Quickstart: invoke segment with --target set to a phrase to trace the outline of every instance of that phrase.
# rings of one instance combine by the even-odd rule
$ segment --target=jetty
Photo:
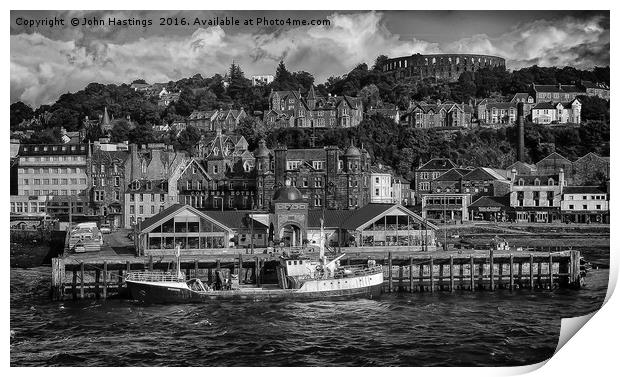
[[[552,290],[562,288],[579,289],[583,284],[580,252],[576,250],[550,251],[492,250],[458,250],[434,252],[412,251],[406,248],[386,247],[350,247],[338,249],[346,255],[342,260],[344,265],[364,264],[371,258],[384,267],[383,292],[426,292],[445,291],[452,292],[460,290],[477,291],[511,290],[524,289],[532,291]],[[127,272],[147,270],[156,271],[169,271],[176,268],[174,255],[144,256],[109,254],[66,254],[61,257],[52,259],[51,297],[55,300],[106,299],[125,296],[124,277]],[[256,250],[256,254],[248,254],[247,249],[213,249],[202,254],[182,255],[179,266],[187,278],[198,278],[209,283],[213,282],[218,271],[228,278],[236,277],[240,285],[259,287],[277,281],[276,267],[279,263],[280,252],[268,254]],[[282,250],[289,253],[299,250]]]

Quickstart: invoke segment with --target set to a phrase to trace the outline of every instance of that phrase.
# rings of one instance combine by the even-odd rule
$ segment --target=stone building
[[[243,108],[238,109],[240,110],[231,109],[223,110],[225,109],[202,111],[194,110],[187,119],[187,124],[205,132],[214,131],[219,131],[225,133],[232,133],[239,127],[240,121],[248,116]]]
[[[572,182],[573,163],[568,159],[556,152],[554,152],[540,160],[535,164],[536,168],[536,174],[541,175],[548,175],[559,174],[560,170],[562,170],[566,181],[564,184]]]
[[[355,127],[363,120],[363,106],[360,98],[348,96],[330,96],[324,97],[316,94],[312,85],[304,98],[298,90],[280,91],[272,91],[269,97],[270,109],[264,113],[263,121],[266,125],[272,127],[321,128],[342,128]]]
[[[407,111],[403,116],[405,121],[409,126],[417,128],[467,128],[471,126],[471,121],[473,113],[472,107],[468,105],[455,103],[450,101],[442,103],[438,101],[434,104],[430,103],[413,101]]]
[[[541,85],[532,83],[529,93],[535,100],[536,103],[545,103],[552,102],[556,103],[560,102],[565,103],[569,103],[576,99],[579,95],[586,95],[586,91],[582,88],[576,85],[567,85],[563,84],[551,85]]]
[[[177,183],[181,172],[189,160],[183,152],[174,152],[171,147],[157,144],[144,145],[140,148],[133,143],[129,149],[129,157],[125,160],[124,175],[125,179],[124,212],[124,226],[128,228],[138,224],[145,219],[158,213],[173,204],[178,203],[178,194]]]
[[[334,146],[329,146],[324,148],[300,149],[289,149],[285,146],[277,146],[272,153],[262,141],[255,153],[256,160],[256,170],[257,208],[269,208],[273,193],[289,179],[292,185],[301,191],[303,199],[307,201],[310,208],[323,207],[330,209],[345,209],[362,207],[370,201],[369,189],[370,185],[370,158],[367,152],[352,145],[343,153],[340,149]]]
[[[125,176],[125,162],[129,156],[129,152],[125,151],[107,151],[93,146],[91,156],[89,160],[88,173],[91,184],[89,191],[89,202],[93,215],[99,215],[114,227],[124,227],[124,212]]]
[[[434,158],[418,167],[415,171],[415,193],[416,201],[421,200],[421,194],[427,193],[431,194],[431,182],[436,179],[441,175],[451,169],[456,168],[456,165],[451,160],[443,158]]]
[[[505,69],[505,59],[500,57],[487,55],[461,54],[440,54],[428,55],[414,54],[409,56],[399,57],[387,59],[382,68],[384,72],[389,72],[393,73],[396,79],[413,78],[421,79],[432,78],[450,81],[457,81],[460,76],[464,72],[474,72],[484,68],[492,68]]]
[[[583,156],[572,163],[572,184],[577,186],[586,185],[601,185],[608,181],[610,176],[610,161],[609,157],[601,157],[594,153],[591,152]]]
[[[394,174],[390,168],[380,164],[377,166],[370,166],[370,203],[394,203],[393,182],[392,182]]]
[[[586,95],[591,96],[595,96],[606,100],[610,100],[610,90],[609,86],[603,83],[596,83],[589,81],[581,81],[581,88],[585,89]]]

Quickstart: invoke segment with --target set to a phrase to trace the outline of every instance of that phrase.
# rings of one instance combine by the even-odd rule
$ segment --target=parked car
[[[111,232],[111,228],[108,226],[105,225],[101,226],[100,230],[102,234],[110,234]]]

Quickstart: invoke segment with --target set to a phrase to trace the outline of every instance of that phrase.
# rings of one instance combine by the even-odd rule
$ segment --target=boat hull
[[[381,279],[381,283],[360,287],[314,291],[304,291],[297,289],[287,289],[275,288],[255,289],[257,288],[201,292],[197,292],[180,286],[166,286],[141,282],[127,281],[127,286],[131,299],[146,303],[181,303],[204,302],[214,300],[230,300],[269,301],[292,300],[300,301],[309,300],[318,300],[360,297],[375,298],[380,296],[383,284]]]

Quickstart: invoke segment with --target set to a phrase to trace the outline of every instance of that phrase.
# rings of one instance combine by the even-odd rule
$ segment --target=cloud
[[[44,35],[11,29],[11,101],[21,100],[36,106],[55,101],[60,94],[81,89],[91,82],[110,83],[130,82],[138,77],[150,82],[166,82],[199,73],[206,76],[225,72],[233,60],[241,66],[247,76],[254,74],[273,74],[279,60],[284,59],[290,71],[304,70],[313,74],[318,82],[323,82],[330,76],[343,75],[361,62],[372,64],[378,55],[401,56],[416,53],[434,53],[449,52],[489,54],[506,57],[509,68],[516,68],[530,64],[586,67],[609,62],[609,28],[604,26],[605,18],[595,17],[585,20],[567,18],[551,21],[542,20],[516,26],[509,32],[494,38],[480,34],[442,45],[417,39],[404,40],[386,27],[383,13],[378,12],[348,14],[334,13],[328,17],[332,25],[265,29],[260,32],[245,29],[237,32],[227,32],[219,26],[194,29],[190,34],[185,30],[173,29],[170,33],[138,27],[120,29],[104,28],[79,32],[72,28],[64,34],[58,31],[51,31]],[[128,17],[128,14],[101,13],[106,16]],[[139,13],[132,13],[130,17],[141,17]]]
[[[557,66],[561,67],[569,65],[578,68],[590,68],[597,65],[609,65],[609,29],[606,18],[601,16],[594,16],[587,19],[579,19],[568,17],[552,20],[539,20],[515,26],[511,31],[492,39],[484,34],[476,35],[447,44],[441,48],[446,52],[487,54],[505,57],[509,68],[516,69],[535,64],[542,66]]]

